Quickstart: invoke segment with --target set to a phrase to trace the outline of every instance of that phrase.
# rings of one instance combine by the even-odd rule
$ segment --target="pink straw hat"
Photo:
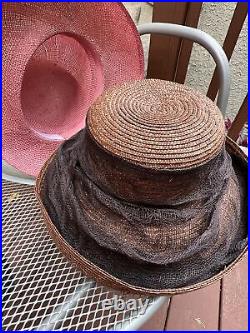
[[[84,127],[86,112],[95,99],[107,88],[125,81],[143,78],[143,54],[140,39],[135,26],[121,3],[50,3],[7,3],[3,4],[3,142],[3,159],[17,169],[30,175],[36,176],[44,163],[63,140],[67,139]]]

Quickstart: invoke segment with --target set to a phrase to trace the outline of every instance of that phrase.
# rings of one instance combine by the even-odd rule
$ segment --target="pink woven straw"
[[[4,3],[3,8],[3,159],[19,170],[28,174],[36,176],[44,163],[63,140],[68,138],[85,126],[85,115],[90,105],[106,88],[130,80],[143,78],[143,54],[140,39],[135,26],[123,6],[119,3]]]

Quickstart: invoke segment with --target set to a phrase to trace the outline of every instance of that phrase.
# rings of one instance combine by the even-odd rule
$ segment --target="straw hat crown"
[[[185,86],[176,83],[160,80],[149,79],[145,80],[126,83],[103,94],[90,109],[87,118],[87,126],[94,140],[108,152],[133,164],[156,170],[186,170],[203,165],[219,154],[225,141],[225,130],[223,118],[220,111],[212,101],[198,92]]]

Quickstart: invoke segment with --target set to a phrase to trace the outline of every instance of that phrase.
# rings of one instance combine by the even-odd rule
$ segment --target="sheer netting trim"
[[[64,238],[79,252],[100,267],[121,278],[131,283],[149,287],[151,283],[159,283],[165,288],[183,286],[207,278],[235,259],[246,245],[246,232],[242,218],[243,210],[241,202],[245,194],[240,192],[240,179],[235,173],[230,155],[224,149],[210,164],[209,170],[204,178],[200,167],[199,186],[195,188],[195,192],[181,196],[175,205],[160,206],[136,204],[122,200],[106,192],[92,180],[87,170],[84,152],[84,144],[85,131],[81,131],[62,145],[47,169],[42,191],[42,199],[51,219]],[[145,275],[145,281],[140,281],[140,277],[134,277],[140,266]],[[154,273],[155,269],[162,271],[162,278],[166,281],[161,283]],[[130,272],[124,272],[124,266],[128,263]],[[98,253],[106,254],[105,259],[101,258]]]

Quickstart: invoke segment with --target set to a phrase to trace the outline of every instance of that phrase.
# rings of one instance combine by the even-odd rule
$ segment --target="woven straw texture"
[[[157,169],[185,169],[201,165],[215,157],[221,149],[225,139],[225,132],[223,118],[217,106],[209,99],[197,92],[185,86],[171,82],[156,80],[143,80],[132,83],[125,83],[117,89],[115,88],[99,99],[90,109],[88,116],[88,126],[92,135],[98,143],[110,152],[136,164]]]
[[[229,141],[226,152],[224,144],[225,138],[222,118],[217,108],[211,103],[211,115],[206,117],[207,122],[201,125],[199,135],[195,136],[192,130],[186,132],[187,148],[186,160],[178,151],[165,159],[163,154],[159,165],[154,162],[158,147],[158,135],[155,144],[151,144],[151,154],[145,152],[150,158],[144,159],[143,154],[137,158],[132,149],[127,149],[126,158],[116,151],[118,135],[121,148],[126,148],[126,138],[113,131],[113,144],[105,146],[100,143],[100,131],[96,130],[97,106],[101,113],[100,104],[108,113],[114,112],[110,105],[107,92],[93,107],[88,116],[86,130],[82,131],[64,143],[44,167],[37,184],[37,191],[47,222],[55,240],[67,255],[73,252],[74,260],[96,278],[147,293],[176,293],[198,288],[220,277],[223,271],[227,271],[246,251],[247,243],[246,179],[247,173],[246,161],[243,153],[239,153],[237,146]],[[164,114],[161,126],[166,129],[173,110],[172,94],[167,95],[168,89],[185,93],[179,85],[153,80],[153,87],[161,94],[166,86]],[[193,103],[189,109],[183,101],[183,96],[176,97],[174,104],[183,105],[188,118],[194,118],[192,128],[208,112],[207,99],[202,97],[203,102],[198,103],[195,119]],[[117,103],[117,112],[126,109],[131,99],[130,88],[126,96],[123,87],[136,86],[137,95],[143,94],[147,82],[143,81],[122,86],[110,91],[110,96],[118,96],[123,90],[124,109],[121,103]],[[204,155],[201,149],[196,155],[200,157],[194,168],[194,162],[191,147],[198,147],[200,142],[205,142],[203,135],[207,138],[210,156]],[[135,100],[130,106],[131,114],[138,119],[141,114]],[[206,130],[210,123],[217,127],[217,131],[210,131],[212,140]],[[129,133],[131,124],[129,115],[123,117]],[[185,121],[176,120],[172,117],[176,131]],[[175,156],[181,156],[181,163],[174,169]],[[58,240],[58,232],[71,247]],[[146,141],[147,136],[141,128],[141,137]],[[139,142],[136,149],[143,152],[143,146]],[[187,100],[194,92],[187,90]],[[149,119],[146,123],[152,128],[152,123]],[[152,109],[156,100],[152,98]],[[163,144],[162,149],[168,150]]]
[[[3,10],[3,158],[11,165],[23,172],[36,176],[43,164],[64,139],[70,137],[84,127],[86,112],[91,104],[105,89],[122,82],[142,78],[144,72],[142,47],[137,30],[125,9],[120,3],[91,3],[50,2],[46,3],[3,3]]]

